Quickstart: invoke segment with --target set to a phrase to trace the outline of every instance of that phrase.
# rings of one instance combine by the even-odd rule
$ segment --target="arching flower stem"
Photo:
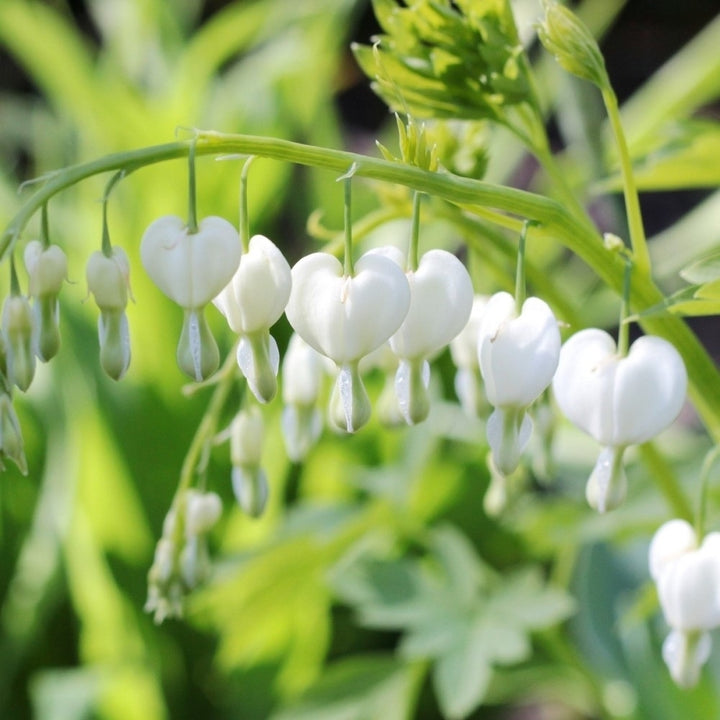
[[[707,494],[712,467],[720,456],[720,445],[715,445],[706,455],[701,468],[700,477],[700,489],[698,506],[695,521],[695,531],[698,543],[703,541],[707,502]]]
[[[624,273],[624,259],[605,248],[598,232],[587,217],[577,215],[555,200],[526,191],[444,173],[432,172],[404,164],[333,149],[313,146],[275,138],[199,131],[197,135],[195,151],[198,155],[219,155],[232,153],[265,157],[340,172],[355,164],[354,174],[361,177],[402,185],[447,201],[470,212],[479,207],[486,219],[504,222],[514,216],[538,221],[541,225],[532,234],[536,241],[559,242],[588,264],[607,286],[621,293]],[[131,171],[164,161],[187,157],[190,146],[188,140],[110,155],[49,174],[45,182],[25,201],[0,237],[0,263],[10,253],[28,222],[49,198],[82,180],[103,173],[120,170]],[[666,314],[642,316],[639,321],[645,332],[663,337],[674,345],[682,355],[690,377],[690,395],[711,436],[720,443],[720,373],[701,344],[682,318]],[[665,298],[647,273],[637,273],[630,292],[632,306],[638,313],[659,303]]]

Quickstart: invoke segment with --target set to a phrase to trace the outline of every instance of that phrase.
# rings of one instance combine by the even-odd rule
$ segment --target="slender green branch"
[[[188,157],[188,215],[187,228],[189,233],[195,233],[198,231],[197,218],[196,188],[196,169],[195,165],[196,147],[197,140],[194,136],[189,142]]]
[[[694,517],[691,505],[682,489],[682,484],[668,461],[659,451],[655,443],[648,442],[638,446],[639,454],[653,481],[664,497],[674,516],[689,521]]]
[[[352,214],[351,210],[352,190],[352,176],[344,178],[344,272],[345,276],[349,277],[354,275],[353,253],[352,230]]]
[[[241,174],[240,193],[240,211],[239,226],[240,238],[243,250],[243,253],[247,253],[249,248],[250,231],[249,226],[248,197],[248,179],[249,169],[256,156],[251,156],[244,162]]]
[[[214,155],[231,153],[260,156],[342,173],[355,164],[354,174],[360,177],[405,186],[463,207],[479,207],[495,211],[486,218],[495,217],[503,223],[520,227],[523,219],[538,221],[532,236],[552,242],[560,242],[588,264],[605,284],[621,294],[625,260],[604,247],[601,237],[586,221],[582,221],[557,201],[525,191],[443,173],[426,171],[419,168],[339,150],[317,147],[274,138],[202,132],[197,135],[197,155]],[[187,157],[190,148],[187,140],[111,155],[87,163],[73,166],[52,174],[21,207],[0,239],[0,263],[11,251],[25,226],[37,210],[54,195],[86,178],[122,169],[129,171],[168,160]],[[641,324],[646,332],[658,335],[673,343],[684,359],[690,379],[690,395],[713,440],[720,443],[720,373],[700,343],[682,319],[671,315],[642,317]],[[631,305],[638,312],[661,302],[664,296],[646,273],[636,273],[632,282]]]
[[[199,465],[202,465],[205,455],[211,445],[217,430],[220,414],[226,402],[236,376],[237,361],[236,356],[237,344],[231,350],[217,374],[219,378],[203,417],[197,429],[187,452],[181,469],[180,478],[173,502],[177,503],[185,490],[192,486],[194,476]]]
[[[717,445],[708,452],[704,460],[701,470],[700,481],[701,485],[698,505],[695,522],[695,529],[698,542],[702,542],[704,532],[707,502],[707,493],[710,480],[710,471],[720,455],[720,445]]]
[[[647,245],[637,189],[634,178],[631,160],[627,143],[621,121],[617,98],[611,86],[607,85],[601,92],[617,147],[623,183],[623,189],[634,263],[640,272],[649,274],[651,265]]]
[[[623,358],[627,355],[629,347],[629,323],[626,321],[629,315],[630,297],[633,264],[631,259],[627,257],[623,281],[623,288],[619,324],[617,349],[618,347],[618,354]]]
[[[411,235],[408,255],[407,260],[407,269],[413,272],[417,270],[419,261],[419,237],[420,215],[420,209],[422,197],[421,193],[415,192],[413,195],[413,200],[411,222]]]

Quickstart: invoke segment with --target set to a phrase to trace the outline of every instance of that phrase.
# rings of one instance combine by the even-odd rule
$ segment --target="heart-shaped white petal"
[[[196,309],[205,306],[227,285],[238,267],[241,255],[241,247],[238,234],[232,224],[220,217],[208,217],[200,221],[197,232],[191,233],[181,218],[174,216],[165,216],[153,222],[144,233],[141,243],[141,260],[148,274],[161,291],[183,308]]]
[[[589,329],[581,331],[569,339],[562,348],[559,365],[553,383],[554,394],[563,413],[574,423],[605,446],[622,446],[646,442],[672,423],[682,408],[686,394],[687,374],[681,357],[672,345],[664,339],[645,335],[634,342],[625,358],[618,356],[613,338],[601,329]]]
[[[391,348],[398,357],[410,359],[428,357],[449,343],[465,326],[470,316],[473,300],[473,291],[471,279],[464,265],[452,254],[443,250],[431,250],[422,256],[417,271],[407,273],[411,297],[409,310],[400,328],[390,339]]]
[[[478,342],[479,360],[488,400],[494,407],[527,407],[538,397],[551,382],[557,366],[560,347],[560,337],[556,319],[549,306],[539,298],[531,297],[526,299],[518,316],[514,297],[505,291],[492,296],[488,302],[480,325]]]
[[[283,255],[273,242],[261,235],[251,237],[247,253],[241,256],[239,265],[230,282],[215,299],[214,303],[223,314],[234,332],[248,334],[273,325],[282,315],[290,295],[291,285],[291,269]]]
[[[697,547],[697,538],[695,530],[686,520],[674,519],[665,523],[655,532],[649,548],[649,568],[651,577],[657,582],[663,570],[674,560]]]
[[[698,549],[687,551],[665,565],[657,581],[658,594],[666,621],[673,629],[687,631],[710,630],[720,625],[720,556],[717,552],[716,542],[709,535]]]
[[[302,258],[292,269],[292,289],[286,312],[289,322],[301,338],[317,351],[341,365],[355,362],[379,347],[399,328],[409,308],[410,292],[405,274],[393,261],[379,253],[365,254],[355,264],[355,275],[346,277],[341,263],[333,256],[326,253],[315,253]]]

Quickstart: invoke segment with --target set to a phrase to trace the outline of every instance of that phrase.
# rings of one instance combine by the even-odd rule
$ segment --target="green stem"
[[[236,356],[236,346],[228,354],[217,375],[218,379],[209,403],[186,454],[181,470],[179,483],[174,497],[173,504],[177,503],[187,489],[192,486],[194,476],[198,468],[202,469],[207,448],[212,442],[217,430],[220,414],[226,402],[236,376],[237,365]]]
[[[518,313],[520,312],[526,297],[525,259],[525,254],[527,234],[530,223],[526,221],[523,226],[518,243],[515,288],[515,302]]]
[[[407,270],[413,272],[417,270],[419,263],[419,236],[420,214],[420,209],[422,194],[416,191],[413,195],[413,201],[411,223],[411,234],[410,243],[407,261]]]
[[[47,203],[43,203],[41,210],[41,242],[44,249],[46,249],[50,246],[49,231],[49,227],[48,212]]]
[[[689,521],[694,517],[691,504],[682,490],[682,485],[669,462],[658,450],[656,445],[651,441],[638,446],[638,452],[651,478],[664,497],[674,516]]]
[[[17,274],[14,256],[11,256],[10,261],[10,279],[11,295],[15,297],[22,295]]]
[[[248,252],[250,235],[249,224],[248,201],[248,194],[247,190],[248,184],[248,177],[250,166],[255,158],[255,156],[250,156],[244,163],[241,174],[240,195],[240,222],[239,224],[240,238],[244,255]]]
[[[630,298],[632,271],[633,264],[631,259],[627,257],[623,281],[623,288],[620,315],[618,334],[618,353],[621,358],[627,355],[629,347],[629,324],[627,320],[629,313]]]
[[[275,138],[202,132],[197,139],[196,153],[203,155],[235,154],[256,155],[341,173],[354,163],[354,173],[361,177],[403,186],[440,198],[469,211],[477,207],[496,211],[482,216],[487,219],[498,218],[498,224],[515,222],[511,216],[538,221],[540,226],[532,233],[538,241],[559,242],[587,263],[604,283],[618,292],[622,291],[624,259],[605,248],[599,233],[557,201],[525,191],[444,173],[426,171],[419,168],[339,150],[311,146]],[[11,252],[25,226],[37,210],[52,196],[86,178],[117,170],[131,171],[148,165],[189,156],[189,144],[186,140],[110,155],[90,162],[69,167],[48,176],[46,181],[20,208],[0,238],[0,262]],[[716,442],[720,442],[720,374],[709,356],[682,318],[671,315],[653,315],[641,318],[640,324],[647,333],[661,336],[673,344],[683,357],[690,379],[690,395],[710,434]],[[662,302],[664,296],[647,274],[637,273],[631,289],[631,305],[638,312]]]
[[[698,507],[695,522],[695,528],[698,544],[701,543],[704,535],[707,501],[707,492],[709,484],[710,474],[712,467],[720,455],[720,445],[717,445],[708,452],[705,458],[701,469],[700,480],[701,486]]]
[[[353,255],[352,226],[351,199],[352,201],[352,176],[349,174],[344,180],[344,273],[346,277],[354,276]]]
[[[187,229],[190,234],[198,232],[196,200],[196,180],[195,163],[197,136],[189,141],[188,156],[188,214]]]
[[[103,195],[102,204],[102,252],[108,258],[112,257],[112,246],[109,233],[109,228],[107,216],[107,208],[110,195],[114,187],[126,174],[125,170],[120,170],[112,176],[110,180],[107,184]]]
[[[623,183],[623,190],[634,263],[641,273],[650,274],[651,264],[644,229],[637,188],[635,183],[629,151],[621,121],[617,98],[612,88],[608,85],[601,92],[617,147]]]

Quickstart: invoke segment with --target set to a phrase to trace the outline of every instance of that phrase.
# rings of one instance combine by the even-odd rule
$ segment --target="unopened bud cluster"
[[[181,495],[165,517],[162,536],[156,547],[154,559],[148,575],[148,597],[145,610],[154,614],[156,622],[161,622],[167,617],[178,617],[182,615],[184,596],[207,579],[211,569],[206,536],[221,516],[222,506],[219,496],[212,492],[204,493],[190,488]]]

